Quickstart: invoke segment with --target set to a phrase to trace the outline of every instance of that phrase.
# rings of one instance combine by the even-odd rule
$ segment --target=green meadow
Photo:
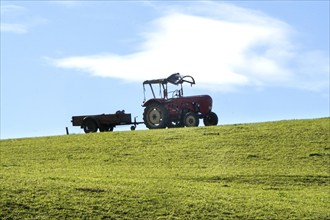
[[[330,219],[330,118],[297,120],[191,128],[114,132],[17,139],[1,140],[0,154],[0,219]]]

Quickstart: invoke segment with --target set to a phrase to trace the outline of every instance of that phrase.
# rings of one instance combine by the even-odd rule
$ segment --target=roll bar
[[[196,83],[193,77],[188,75],[184,76],[182,76],[178,73],[175,73],[164,79],[159,79],[147,80],[143,82],[144,98],[144,102],[146,99],[146,92],[145,85],[149,85],[150,88],[154,98],[156,98],[156,95],[153,86],[154,84],[158,84],[159,85],[160,95],[161,96],[166,99],[168,98],[168,83],[176,85],[180,85],[179,95],[180,97],[183,96],[183,88],[182,84],[186,82],[187,84],[188,82],[191,86]]]
[[[193,77],[188,75],[184,76],[181,76],[179,73],[175,73],[171,75],[168,78],[162,79],[147,80],[143,82],[143,85],[148,84],[165,84],[170,83],[176,85],[183,84],[185,82],[191,84],[191,87],[194,83],[195,85],[195,81]]]

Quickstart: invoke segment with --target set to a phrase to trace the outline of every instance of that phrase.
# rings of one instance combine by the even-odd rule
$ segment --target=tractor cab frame
[[[191,86],[195,84],[195,81],[193,77],[188,75],[186,76],[182,76],[178,73],[174,73],[176,74],[173,74],[167,78],[163,79],[147,80],[143,82],[144,98],[144,103],[146,100],[146,85],[149,85],[151,91],[154,99],[160,98],[163,99],[167,99],[172,98],[181,97],[184,95],[183,90],[183,83],[187,83],[191,85]],[[179,88],[172,91],[169,91],[169,83],[179,87]],[[157,84],[159,88],[159,95],[157,96],[155,92],[156,90]]]

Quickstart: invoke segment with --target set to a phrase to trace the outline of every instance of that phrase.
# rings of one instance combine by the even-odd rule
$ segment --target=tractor
[[[183,76],[178,73],[174,73],[167,78],[161,79],[147,80],[143,82],[144,99],[142,107],[145,107],[143,115],[143,121],[147,128],[152,129],[179,127],[195,127],[199,126],[199,119],[203,119],[204,125],[207,126],[218,125],[218,116],[212,110],[212,98],[208,95],[184,96],[183,89],[183,84],[186,83],[192,85],[196,84],[193,77],[188,75]],[[146,101],[146,86],[149,86],[153,97]],[[156,94],[157,90],[156,90],[158,86],[160,92]]]

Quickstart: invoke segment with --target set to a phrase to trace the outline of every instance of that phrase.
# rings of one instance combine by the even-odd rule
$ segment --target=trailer
[[[143,118],[143,122],[137,122],[135,117],[133,122],[132,119],[131,114],[125,112],[124,110],[118,111],[114,114],[87,115],[79,116],[73,116],[71,121],[74,126],[79,126],[87,133],[101,131],[99,132],[112,131],[118,125],[132,125],[130,130],[135,130],[138,124],[145,124],[146,127],[150,129],[154,129],[180,127],[195,127],[199,126],[199,120],[202,118],[205,126],[214,126],[218,124],[218,115],[212,111],[213,101],[210,95],[204,95],[184,96],[183,85],[185,83],[190,84],[191,86],[195,84],[195,80],[192,76],[186,75],[180,75],[179,73],[175,73],[166,78],[149,80],[143,81],[144,98],[142,107],[144,107]],[[146,97],[146,86],[149,86],[153,96],[147,100]],[[155,88],[159,88],[159,96],[156,91]]]
[[[113,131],[114,127],[118,126],[119,125],[132,125],[130,130],[135,130],[138,124],[142,124],[145,122],[137,122],[135,117],[133,122],[132,120],[131,113],[126,113],[123,109],[122,111],[118,111],[114,114],[106,114],[92,115],[72,116],[72,120],[71,121],[73,126],[79,126],[83,129],[85,133],[97,132],[99,130],[100,132]]]

